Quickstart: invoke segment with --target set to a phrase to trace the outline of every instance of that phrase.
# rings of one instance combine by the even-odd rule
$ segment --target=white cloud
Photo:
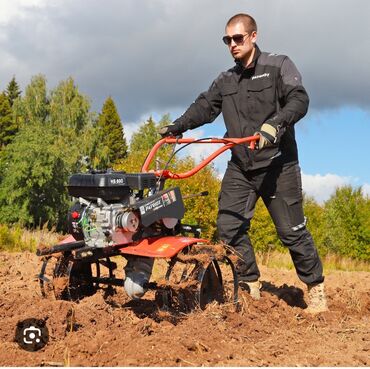
[[[319,174],[311,175],[302,173],[302,184],[303,190],[308,196],[312,196],[317,202],[322,203],[329,199],[331,195],[335,192],[336,188],[346,185],[350,185],[354,181],[354,177],[342,177],[338,175],[329,173],[324,175]]]
[[[189,153],[192,157],[198,161],[209,156],[212,153],[222,146],[222,144],[214,144],[206,143],[204,144],[194,144],[190,146]],[[192,131],[190,131],[185,133],[183,137],[188,138],[186,137],[198,139],[206,137],[205,134],[204,130],[200,129]]]
[[[124,123],[124,132],[127,143],[129,143],[133,134],[138,131],[139,128],[142,123]],[[141,121],[144,122],[144,121],[145,120]]]
[[[362,190],[363,194],[370,197],[370,184],[366,183],[362,186]]]
[[[0,10],[1,8],[0,17],[0,24],[5,24],[15,18],[19,18],[24,17],[25,13],[27,9],[39,7],[43,6],[46,2],[46,0],[0,0]]]

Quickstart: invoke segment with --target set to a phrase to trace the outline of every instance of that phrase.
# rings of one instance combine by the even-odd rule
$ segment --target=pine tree
[[[7,97],[5,93],[1,93],[0,96],[0,148],[2,148],[8,144],[13,140],[15,135],[17,132],[17,126],[14,122],[12,112],[11,106]]]
[[[21,94],[21,91],[17,82],[16,81],[15,76],[13,76],[12,80],[9,82],[5,91],[5,93],[8,99],[11,106],[13,106],[14,100],[18,98]]]
[[[122,124],[114,102],[112,98],[108,97],[103,105],[102,111],[99,116],[97,124],[98,133],[97,138],[98,142],[96,144],[97,148],[96,152],[95,165],[99,167],[106,166],[111,166],[127,156],[127,145]]]

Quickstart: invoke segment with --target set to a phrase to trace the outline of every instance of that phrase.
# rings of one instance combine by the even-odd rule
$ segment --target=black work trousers
[[[300,169],[299,164],[286,164],[282,166],[275,166],[247,172],[243,171],[230,160],[222,182],[219,198],[219,208],[217,222],[219,238],[227,244],[234,248],[239,257],[237,265],[237,273],[240,281],[255,281],[261,276],[256,261],[255,254],[248,235],[250,224],[258,198],[262,197],[276,228],[277,234],[284,245],[288,247],[298,276],[306,284],[320,283],[324,280],[322,264],[310,233],[306,228],[302,202],[303,202]]]

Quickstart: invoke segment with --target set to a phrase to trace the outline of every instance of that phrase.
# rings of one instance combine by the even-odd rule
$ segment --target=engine
[[[68,194],[78,199],[69,211],[68,218],[69,231],[76,240],[84,240],[87,247],[96,248],[103,248],[108,246],[129,244],[135,240],[139,240],[145,237],[161,236],[173,232],[175,227],[183,216],[185,211],[184,206],[179,188],[175,187],[157,192],[157,180],[154,173],[128,173],[109,170],[105,171],[92,171],[88,173],[71,175],[68,185]],[[145,292],[145,284],[149,281],[153,263],[153,259],[140,257],[131,257],[125,269],[126,274],[125,289],[131,298],[140,298]]]
[[[139,228],[139,218],[136,212],[120,203],[109,204],[100,198],[93,202],[80,197],[77,203],[71,208],[70,217],[70,230],[76,239],[84,240],[87,247],[94,247],[103,248],[115,244],[126,244],[132,242],[132,237]]]

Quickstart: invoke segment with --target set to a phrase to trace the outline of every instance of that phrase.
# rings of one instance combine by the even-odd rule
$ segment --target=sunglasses
[[[248,35],[248,33],[244,34],[236,34],[232,36],[224,36],[222,39],[223,41],[226,45],[230,45],[232,41],[232,40],[236,43],[234,44],[241,45],[244,41],[244,37]]]

